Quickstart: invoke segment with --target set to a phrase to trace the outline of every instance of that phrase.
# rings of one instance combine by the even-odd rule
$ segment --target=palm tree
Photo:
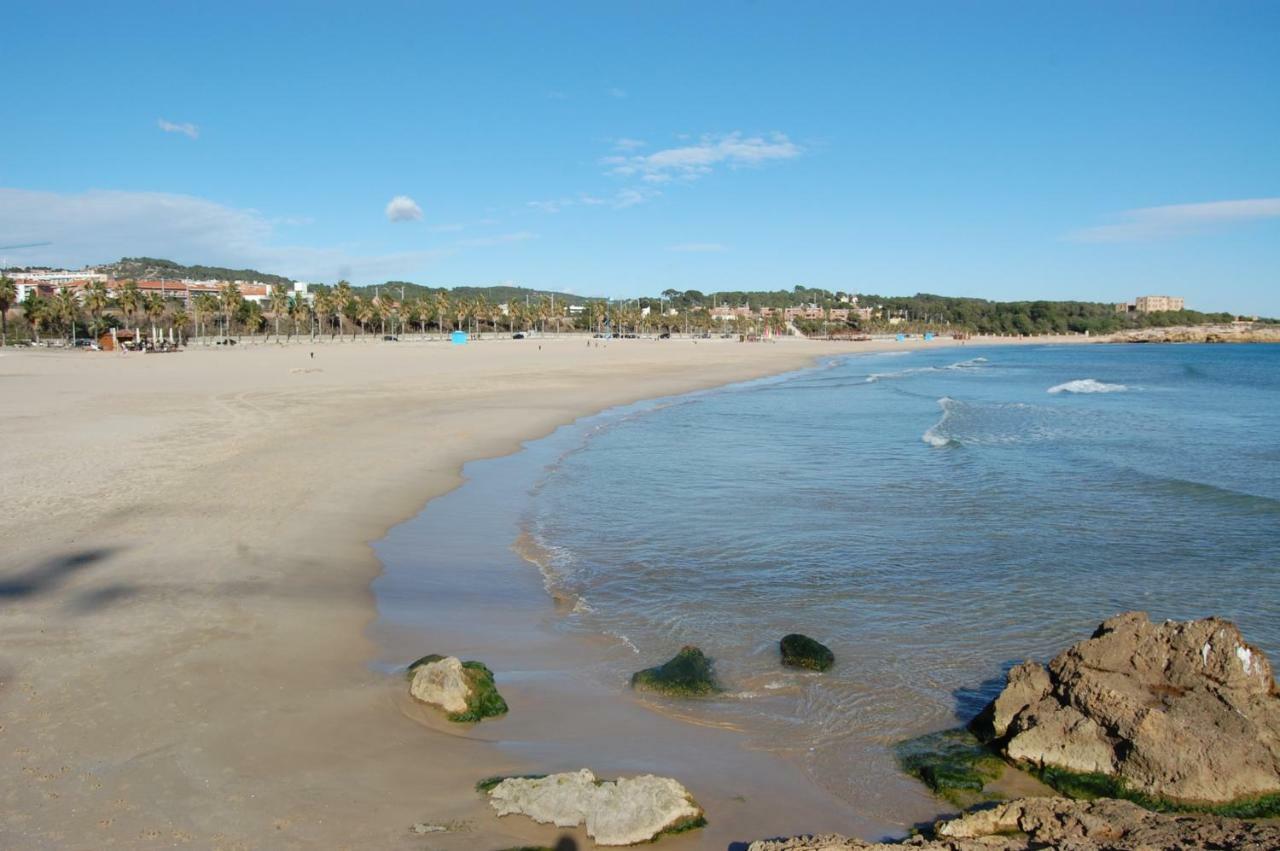
[[[177,343],[180,345],[186,329],[191,323],[191,318],[183,308],[178,308],[172,315],[171,320],[173,326],[178,333],[179,338]]]
[[[0,275],[0,346],[7,345],[7,313],[17,299],[17,286],[15,280],[6,276]]]
[[[274,320],[276,341],[279,342],[279,326],[281,315],[285,313],[289,306],[289,296],[282,285],[278,284],[271,288],[269,296],[269,308]]]
[[[219,305],[222,311],[224,319],[223,338],[229,337],[231,324],[233,317],[243,302],[243,297],[237,285],[233,282],[228,282],[221,287],[219,293]]]
[[[432,297],[432,312],[442,339],[444,335],[444,323],[449,314],[450,308],[448,295],[442,291],[435,293]]]
[[[287,314],[292,323],[292,328],[288,339],[297,334],[299,322],[309,314],[308,306],[301,294],[297,294],[290,298],[287,307]]]
[[[66,287],[61,287],[53,299],[53,314],[68,332],[68,344],[73,343],[79,314],[79,302],[74,291]]]
[[[141,305],[142,301],[142,294],[135,281],[131,280],[126,280],[118,292],[116,300],[126,319],[126,325],[133,325],[133,317]]]
[[[201,336],[207,336],[207,328],[201,328],[203,319],[215,315],[218,311],[218,299],[212,293],[200,293],[195,298],[193,303],[197,322],[197,334]]]
[[[602,301],[596,300],[590,303],[589,308],[589,312],[591,323],[594,328],[596,333],[601,333],[604,321],[607,315],[607,309],[605,305]]]
[[[109,304],[109,292],[104,281],[93,281],[86,286],[83,292],[83,302],[85,307],[89,312],[93,320],[93,329],[95,334],[102,332],[102,317]]]
[[[332,303],[332,298],[330,294],[322,291],[316,293],[312,303],[312,308],[314,312],[316,321],[316,332],[322,334],[323,332],[323,324],[327,323],[331,325],[333,312]]]
[[[39,333],[41,326],[48,320],[48,313],[46,300],[40,297],[33,287],[28,292],[26,298],[22,301],[21,306],[26,320],[32,329],[35,342],[39,344]]]
[[[362,336],[367,334],[367,323],[373,319],[376,314],[376,309],[372,302],[360,296],[355,296],[354,301],[354,315],[356,320],[360,325]]]
[[[164,297],[158,293],[153,292],[147,294],[143,301],[143,310],[148,319],[151,321],[153,334],[153,345],[154,343],[156,321],[163,317],[166,310],[166,305]]]
[[[342,279],[331,292],[329,305],[338,322],[338,335],[342,336],[343,330],[342,319],[349,309],[352,301],[352,292],[350,284]]]

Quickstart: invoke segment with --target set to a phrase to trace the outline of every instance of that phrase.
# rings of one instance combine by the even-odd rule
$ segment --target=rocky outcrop
[[[505,714],[508,710],[506,702],[497,691],[492,672],[481,663],[473,661],[463,662],[457,658],[433,655],[420,658],[409,667],[410,693],[414,698],[443,710],[451,721],[465,723]]]
[[[1060,848],[1075,851],[1205,851],[1212,849],[1238,849],[1242,851],[1263,851],[1280,847],[1280,825],[1200,815],[1173,815],[1150,812],[1124,800],[1075,801],[1062,798],[1024,798],[969,813],[934,826],[932,837],[916,836],[899,843],[873,843],[832,835],[812,836],[752,842],[747,851],[900,851],[917,848],[926,851],[1029,851],[1033,849]]]
[[[1105,621],[1091,638],[1075,645],[1044,666],[1029,661],[1010,670],[1007,686],[975,723],[975,729],[1012,761],[1036,768],[1111,777],[1120,782],[1126,791],[1179,802],[1218,804],[1280,792],[1280,704],[1270,664],[1260,650],[1246,643],[1234,624],[1218,619],[1152,624],[1144,613],[1130,612]]]
[[[703,696],[722,691],[714,674],[713,661],[695,646],[685,646],[670,660],[664,664],[639,671],[632,676],[631,685],[635,689],[659,692],[665,695],[679,697]]]
[[[701,810],[684,787],[675,780],[648,775],[602,782],[588,769],[536,778],[509,778],[502,780],[488,790],[490,802],[500,816],[519,813],[539,822],[565,828],[584,824],[589,837],[601,846],[625,846],[650,841],[665,833],[682,831],[702,826],[705,822]]]
[[[821,672],[825,672],[831,668],[835,660],[833,652],[823,644],[803,634],[789,634],[780,640],[781,663],[786,666],[803,668]]]

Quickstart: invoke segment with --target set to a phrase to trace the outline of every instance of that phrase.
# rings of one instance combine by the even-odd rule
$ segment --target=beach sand
[[[632,340],[591,348],[580,339],[483,341],[458,348],[439,343],[330,343],[189,350],[176,356],[0,349],[1,434],[0,687],[0,846],[9,847],[425,848],[498,848],[557,835],[522,819],[495,819],[471,786],[479,776],[529,768],[537,742],[524,760],[488,743],[493,728],[451,729],[403,700],[404,680],[370,666],[379,650],[367,633],[375,614],[370,584],[381,568],[368,544],[458,484],[467,460],[504,455],[560,425],[607,407],[798,368],[826,355],[926,344],[782,342],[773,344]],[[620,715],[582,708],[591,725],[623,724],[631,737],[678,737],[654,751],[683,746],[675,729],[697,729],[617,699]],[[752,805],[740,832],[776,822],[775,833],[805,828],[807,806],[769,822],[769,809]],[[532,705],[515,730],[544,730],[553,718],[571,725],[564,706]],[[763,756],[733,757],[725,745],[723,773],[759,770]],[[412,823],[460,821],[462,833],[414,835]],[[710,847],[708,838],[679,837],[669,847]]]

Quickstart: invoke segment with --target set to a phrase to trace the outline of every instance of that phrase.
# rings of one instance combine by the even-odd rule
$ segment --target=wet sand
[[[521,684],[552,680],[568,669],[504,673],[512,704],[527,711],[466,732],[446,728],[403,700],[403,681],[371,664],[380,651],[366,633],[374,615],[370,584],[381,568],[368,544],[457,484],[465,461],[499,456],[592,410],[797,368],[820,356],[903,344],[622,341],[592,349],[581,340],[489,341],[456,348],[441,344],[257,346],[147,356],[22,350],[0,350],[4,559],[0,568],[0,745],[8,757],[0,771],[0,845],[7,847],[164,847],[181,843],[214,848],[423,848],[410,824],[456,820],[467,832],[430,837],[432,848],[496,848],[555,835],[520,819],[494,819],[471,787],[475,778],[547,761],[543,725],[587,723],[556,704],[531,705],[532,696],[556,691]],[[653,768],[681,742],[716,735],[632,706],[624,717],[635,738],[658,742]],[[616,700],[591,716],[602,731],[624,722]],[[725,746],[725,777],[760,770]],[[807,827],[805,807],[776,832]],[[491,614],[495,622],[531,616],[514,608]],[[490,737],[527,742],[524,748],[476,743]],[[733,800],[729,782],[710,798]],[[789,811],[790,799],[768,803],[776,811]]]

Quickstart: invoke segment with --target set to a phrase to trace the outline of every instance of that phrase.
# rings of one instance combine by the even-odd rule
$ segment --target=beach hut
[[[900,333],[896,335],[896,342],[900,343],[905,341],[905,334]]]
[[[934,338],[934,334],[931,332],[925,332],[923,339],[926,342],[932,341]]]
[[[135,339],[135,335],[133,331],[124,329],[117,329],[115,330],[109,330],[101,334],[98,339],[99,348],[103,351],[116,351],[118,347],[122,347],[127,343],[132,343]]]
[[[455,345],[461,345],[468,342],[468,334],[464,331],[460,330],[456,330],[451,333],[450,338],[451,343]]]

